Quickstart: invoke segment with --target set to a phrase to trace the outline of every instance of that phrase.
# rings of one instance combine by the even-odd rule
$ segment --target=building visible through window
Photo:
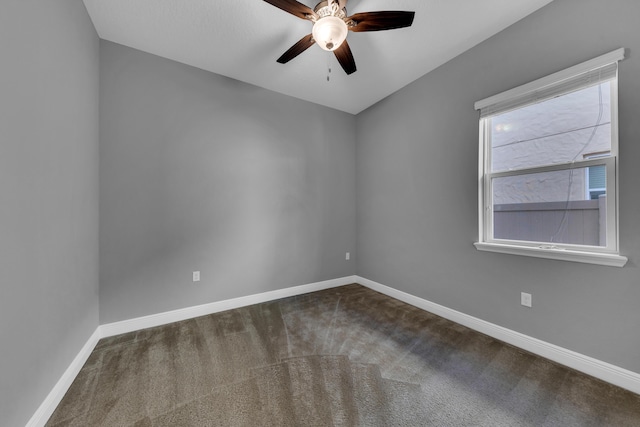
[[[606,168],[603,166],[592,166],[587,168],[585,178],[586,185],[585,198],[591,200],[595,200],[599,198],[599,196],[606,194]],[[590,159],[609,156],[611,152],[607,151],[600,153],[592,153],[583,155],[583,158]]]
[[[490,144],[491,172],[508,172],[507,175],[493,178],[492,185],[493,238],[500,239],[599,246],[606,246],[606,233],[602,242],[600,238],[600,219],[606,216],[606,208],[597,204],[598,196],[606,194],[605,175],[606,165],[577,167],[576,160],[583,160],[586,152],[611,153],[611,103],[610,82],[605,82],[491,117],[487,119]],[[538,170],[553,165],[566,165],[558,170]],[[592,199],[592,203],[572,203]],[[608,156],[603,154],[592,158],[603,158]]]

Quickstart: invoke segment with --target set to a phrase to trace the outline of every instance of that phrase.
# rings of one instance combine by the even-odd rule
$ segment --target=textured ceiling
[[[83,0],[101,38],[288,95],[354,114],[361,111],[553,0],[350,0],[347,4],[348,14],[384,10],[404,10],[416,12],[414,23],[409,28],[377,32],[349,33],[348,40],[359,71],[347,77],[333,55],[315,45],[287,64],[279,64],[275,60],[292,45],[311,31],[311,22],[297,18],[261,0]],[[308,6],[314,8],[316,0],[300,0]],[[329,66],[332,71],[329,83],[327,77]]]

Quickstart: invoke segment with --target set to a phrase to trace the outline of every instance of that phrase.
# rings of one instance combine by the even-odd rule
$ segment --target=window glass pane
[[[493,206],[493,238],[498,239],[532,241],[550,244],[559,243],[598,246],[606,246],[606,193],[604,189],[599,190],[599,194],[592,196],[588,189],[588,179],[587,168],[576,169],[494,178],[492,182]],[[596,167],[606,169],[606,165]],[[603,180],[607,174],[602,174]]]
[[[600,84],[498,115],[488,119],[490,131],[492,171],[502,171],[569,162],[582,159],[584,153],[595,152],[606,152],[611,150],[611,82]]]

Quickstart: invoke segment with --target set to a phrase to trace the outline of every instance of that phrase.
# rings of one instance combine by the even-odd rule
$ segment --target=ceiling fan
[[[314,44],[318,44],[321,48],[327,51],[333,51],[338,61],[346,73],[350,75],[356,71],[355,61],[346,39],[348,31],[359,32],[388,30],[412,26],[415,12],[399,11],[386,11],[357,13],[351,16],[347,16],[346,6],[347,0],[328,0],[320,1],[313,9],[295,0],[263,0],[268,3],[302,19],[313,22],[312,33],[304,37],[296,43],[279,58],[277,62],[284,64],[295,58]]]

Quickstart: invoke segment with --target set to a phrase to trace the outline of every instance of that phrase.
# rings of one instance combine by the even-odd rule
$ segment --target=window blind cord
[[[572,189],[574,182],[575,169],[573,166],[577,158],[584,153],[587,148],[593,141],[593,140],[602,120],[603,114],[602,83],[598,84],[599,106],[599,110],[597,120],[587,141],[571,160],[572,167],[569,171],[569,180],[564,212],[560,223],[556,231],[552,236],[550,240],[551,243],[555,243],[560,233],[566,228],[568,221],[568,211]]]

